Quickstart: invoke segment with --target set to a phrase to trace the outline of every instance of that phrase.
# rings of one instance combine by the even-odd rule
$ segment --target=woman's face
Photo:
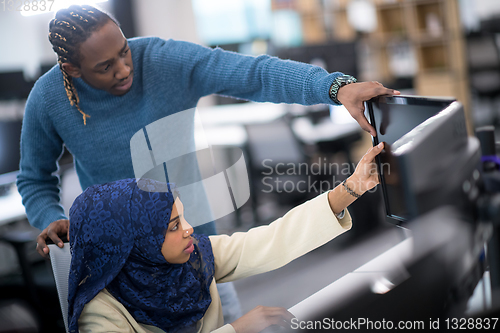
[[[177,198],[174,203],[171,216],[170,222],[165,236],[165,240],[162,247],[162,253],[167,262],[173,264],[181,264],[186,262],[189,260],[190,256],[194,249],[192,236],[193,229],[189,223],[184,219],[184,208],[179,198]]]
[[[80,45],[79,49],[81,61],[79,66],[75,66],[68,64],[63,64],[63,68],[73,77],[80,77],[89,85],[97,89],[103,90],[118,96],[126,94],[131,88],[133,80],[133,66],[131,52],[126,39],[120,28],[111,20],[100,29],[92,33],[90,37]]]

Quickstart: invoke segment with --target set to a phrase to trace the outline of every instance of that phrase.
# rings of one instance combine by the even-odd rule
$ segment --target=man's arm
[[[329,90],[335,79],[343,74],[339,72],[329,73],[321,67],[289,60],[284,60],[266,55],[255,57],[222,50],[221,48],[212,49],[186,42],[174,41],[158,41],[158,52],[161,56],[155,57],[155,61],[166,62],[169,68],[180,68],[182,73],[176,81],[184,82],[184,89],[193,90],[193,95],[198,98],[211,94],[225,95],[258,102],[295,103],[304,105],[323,104],[338,104],[330,98]],[[364,130],[374,134],[374,130],[364,116],[364,106],[363,102],[376,96],[388,94],[400,94],[392,89],[385,88],[379,82],[363,82],[343,86],[338,91],[337,100],[343,104]]]
[[[213,49],[187,42],[169,40],[158,43],[156,52],[162,56],[155,57],[153,61],[166,62],[166,68],[175,68],[181,72],[176,81],[183,81],[185,89],[192,90],[200,97],[212,94],[225,95],[258,102],[294,103],[309,105],[324,103],[329,104],[334,103],[329,97],[329,89],[334,79],[343,74],[339,72],[330,74],[322,68],[304,63],[281,59],[267,55],[261,55],[256,57],[223,50],[219,48]],[[158,62],[158,68],[163,67]]]
[[[60,199],[58,186],[59,180],[55,173],[58,167],[57,161],[62,152],[63,143],[51,124],[51,120],[45,112],[45,100],[36,84],[27,101],[21,137],[21,151],[20,172],[17,179],[17,188],[22,197],[28,219],[31,224],[40,229],[45,229],[54,221],[68,219],[64,214],[63,208],[59,203]]]

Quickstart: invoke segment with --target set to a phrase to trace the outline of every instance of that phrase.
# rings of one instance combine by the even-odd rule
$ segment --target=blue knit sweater
[[[212,49],[186,42],[153,38],[135,38],[129,40],[134,67],[134,80],[130,91],[122,96],[115,96],[101,90],[94,89],[80,79],[74,79],[82,110],[91,116],[84,127],[81,114],[69,102],[64,89],[63,78],[57,65],[37,81],[27,100],[22,132],[20,172],[17,185],[25,206],[28,219],[33,226],[43,229],[56,220],[66,218],[59,198],[58,179],[54,174],[64,144],[73,155],[76,169],[83,190],[90,186],[120,179],[134,177],[130,151],[130,139],[138,130],[155,121],[174,113],[195,107],[201,97],[216,93],[259,102],[292,103],[308,105],[332,102],[327,93],[333,81],[340,73],[329,74],[322,68],[263,55],[257,57],[245,56],[220,49]]]

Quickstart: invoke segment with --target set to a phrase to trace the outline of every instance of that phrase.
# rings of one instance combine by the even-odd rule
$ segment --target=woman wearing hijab
[[[72,256],[69,280],[69,332],[76,332],[238,332],[258,332],[271,325],[287,326],[293,316],[283,308],[258,307],[231,323],[224,325],[221,304],[216,284],[231,281],[276,269],[326,243],[351,228],[351,219],[345,208],[357,198],[378,183],[378,177],[373,159],[384,149],[382,143],[367,152],[358,165],[353,175],[336,188],[294,208],[281,218],[266,226],[251,229],[247,232],[224,235],[206,236],[193,234],[193,229],[185,219],[181,200],[170,185],[150,180],[127,179],[90,187],[76,199],[70,211],[70,241]]]

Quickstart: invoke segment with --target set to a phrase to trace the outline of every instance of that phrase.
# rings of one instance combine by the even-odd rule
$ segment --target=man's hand
[[[272,307],[258,306],[232,323],[231,324],[237,333],[257,333],[272,325],[278,325],[283,327],[290,328],[291,320],[295,317],[285,309],[280,307]]]
[[[400,95],[399,91],[387,88],[384,87],[381,83],[374,81],[370,82],[363,82],[347,84],[339,89],[337,94],[337,98],[346,108],[351,115],[359,124],[362,129],[374,136],[376,136],[376,131],[369,123],[364,114],[365,109],[364,102],[369,100],[374,97],[382,95]]]
[[[63,241],[59,237],[65,236],[69,239],[69,220],[65,219],[61,219],[53,222],[45,229],[44,229],[36,239],[37,243],[36,249],[39,254],[44,258],[48,259],[49,248],[46,243],[46,239],[49,238],[58,246],[61,248],[63,247]]]

